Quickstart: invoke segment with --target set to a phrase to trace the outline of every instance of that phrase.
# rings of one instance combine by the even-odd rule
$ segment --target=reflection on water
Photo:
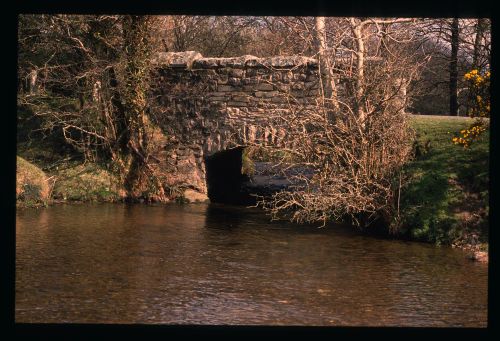
[[[321,229],[311,226],[297,226],[282,222],[272,222],[258,210],[216,205],[157,206],[106,204],[99,205],[56,206],[40,210],[22,210],[17,213],[16,240],[16,322],[130,323],[203,324],[397,326],[456,326],[485,327],[487,323],[487,265],[469,262],[461,251],[424,244],[380,239],[363,236],[353,230],[333,226]]]

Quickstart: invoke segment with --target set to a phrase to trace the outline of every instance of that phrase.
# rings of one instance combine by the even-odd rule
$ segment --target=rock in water
[[[201,193],[191,189],[188,189],[184,191],[184,195],[183,196],[186,201],[190,203],[197,202],[207,202],[209,199],[206,194]]]

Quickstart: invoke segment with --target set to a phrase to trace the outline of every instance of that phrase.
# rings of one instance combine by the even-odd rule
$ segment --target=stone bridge
[[[241,155],[242,147],[253,144],[274,145],[287,145],[286,131],[275,128],[274,120],[292,110],[300,110],[315,104],[319,94],[319,76],[317,60],[308,57],[298,56],[260,58],[248,55],[232,58],[203,58],[200,53],[192,51],[174,53],[160,53],[153,59],[155,82],[153,91],[156,99],[152,106],[150,115],[161,128],[169,140],[160,158],[169,164],[174,171],[168,181],[168,185],[180,186],[196,197],[203,198],[207,194],[212,199],[218,200],[214,190],[220,184],[236,184],[241,178]]]

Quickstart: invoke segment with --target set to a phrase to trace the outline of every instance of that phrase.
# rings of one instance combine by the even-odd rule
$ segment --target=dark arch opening
[[[206,177],[207,183],[208,196],[211,202],[218,203],[234,204],[247,205],[255,203],[255,198],[242,189],[244,184],[249,181],[249,177],[242,173],[242,158],[244,147],[238,147],[218,152],[205,158]]]

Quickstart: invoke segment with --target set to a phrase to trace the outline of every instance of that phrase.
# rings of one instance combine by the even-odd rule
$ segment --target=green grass
[[[408,164],[405,170],[408,180],[402,192],[400,207],[401,211],[401,233],[413,239],[431,242],[439,244],[450,244],[466,238],[473,232],[479,235],[480,242],[487,243],[488,210],[489,154],[489,132],[485,133],[475,142],[468,149],[452,144],[451,139],[458,131],[467,127],[472,123],[472,119],[447,117],[425,116],[413,116],[411,123],[417,134],[417,141],[420,146],[428,145],[427,151]]]

